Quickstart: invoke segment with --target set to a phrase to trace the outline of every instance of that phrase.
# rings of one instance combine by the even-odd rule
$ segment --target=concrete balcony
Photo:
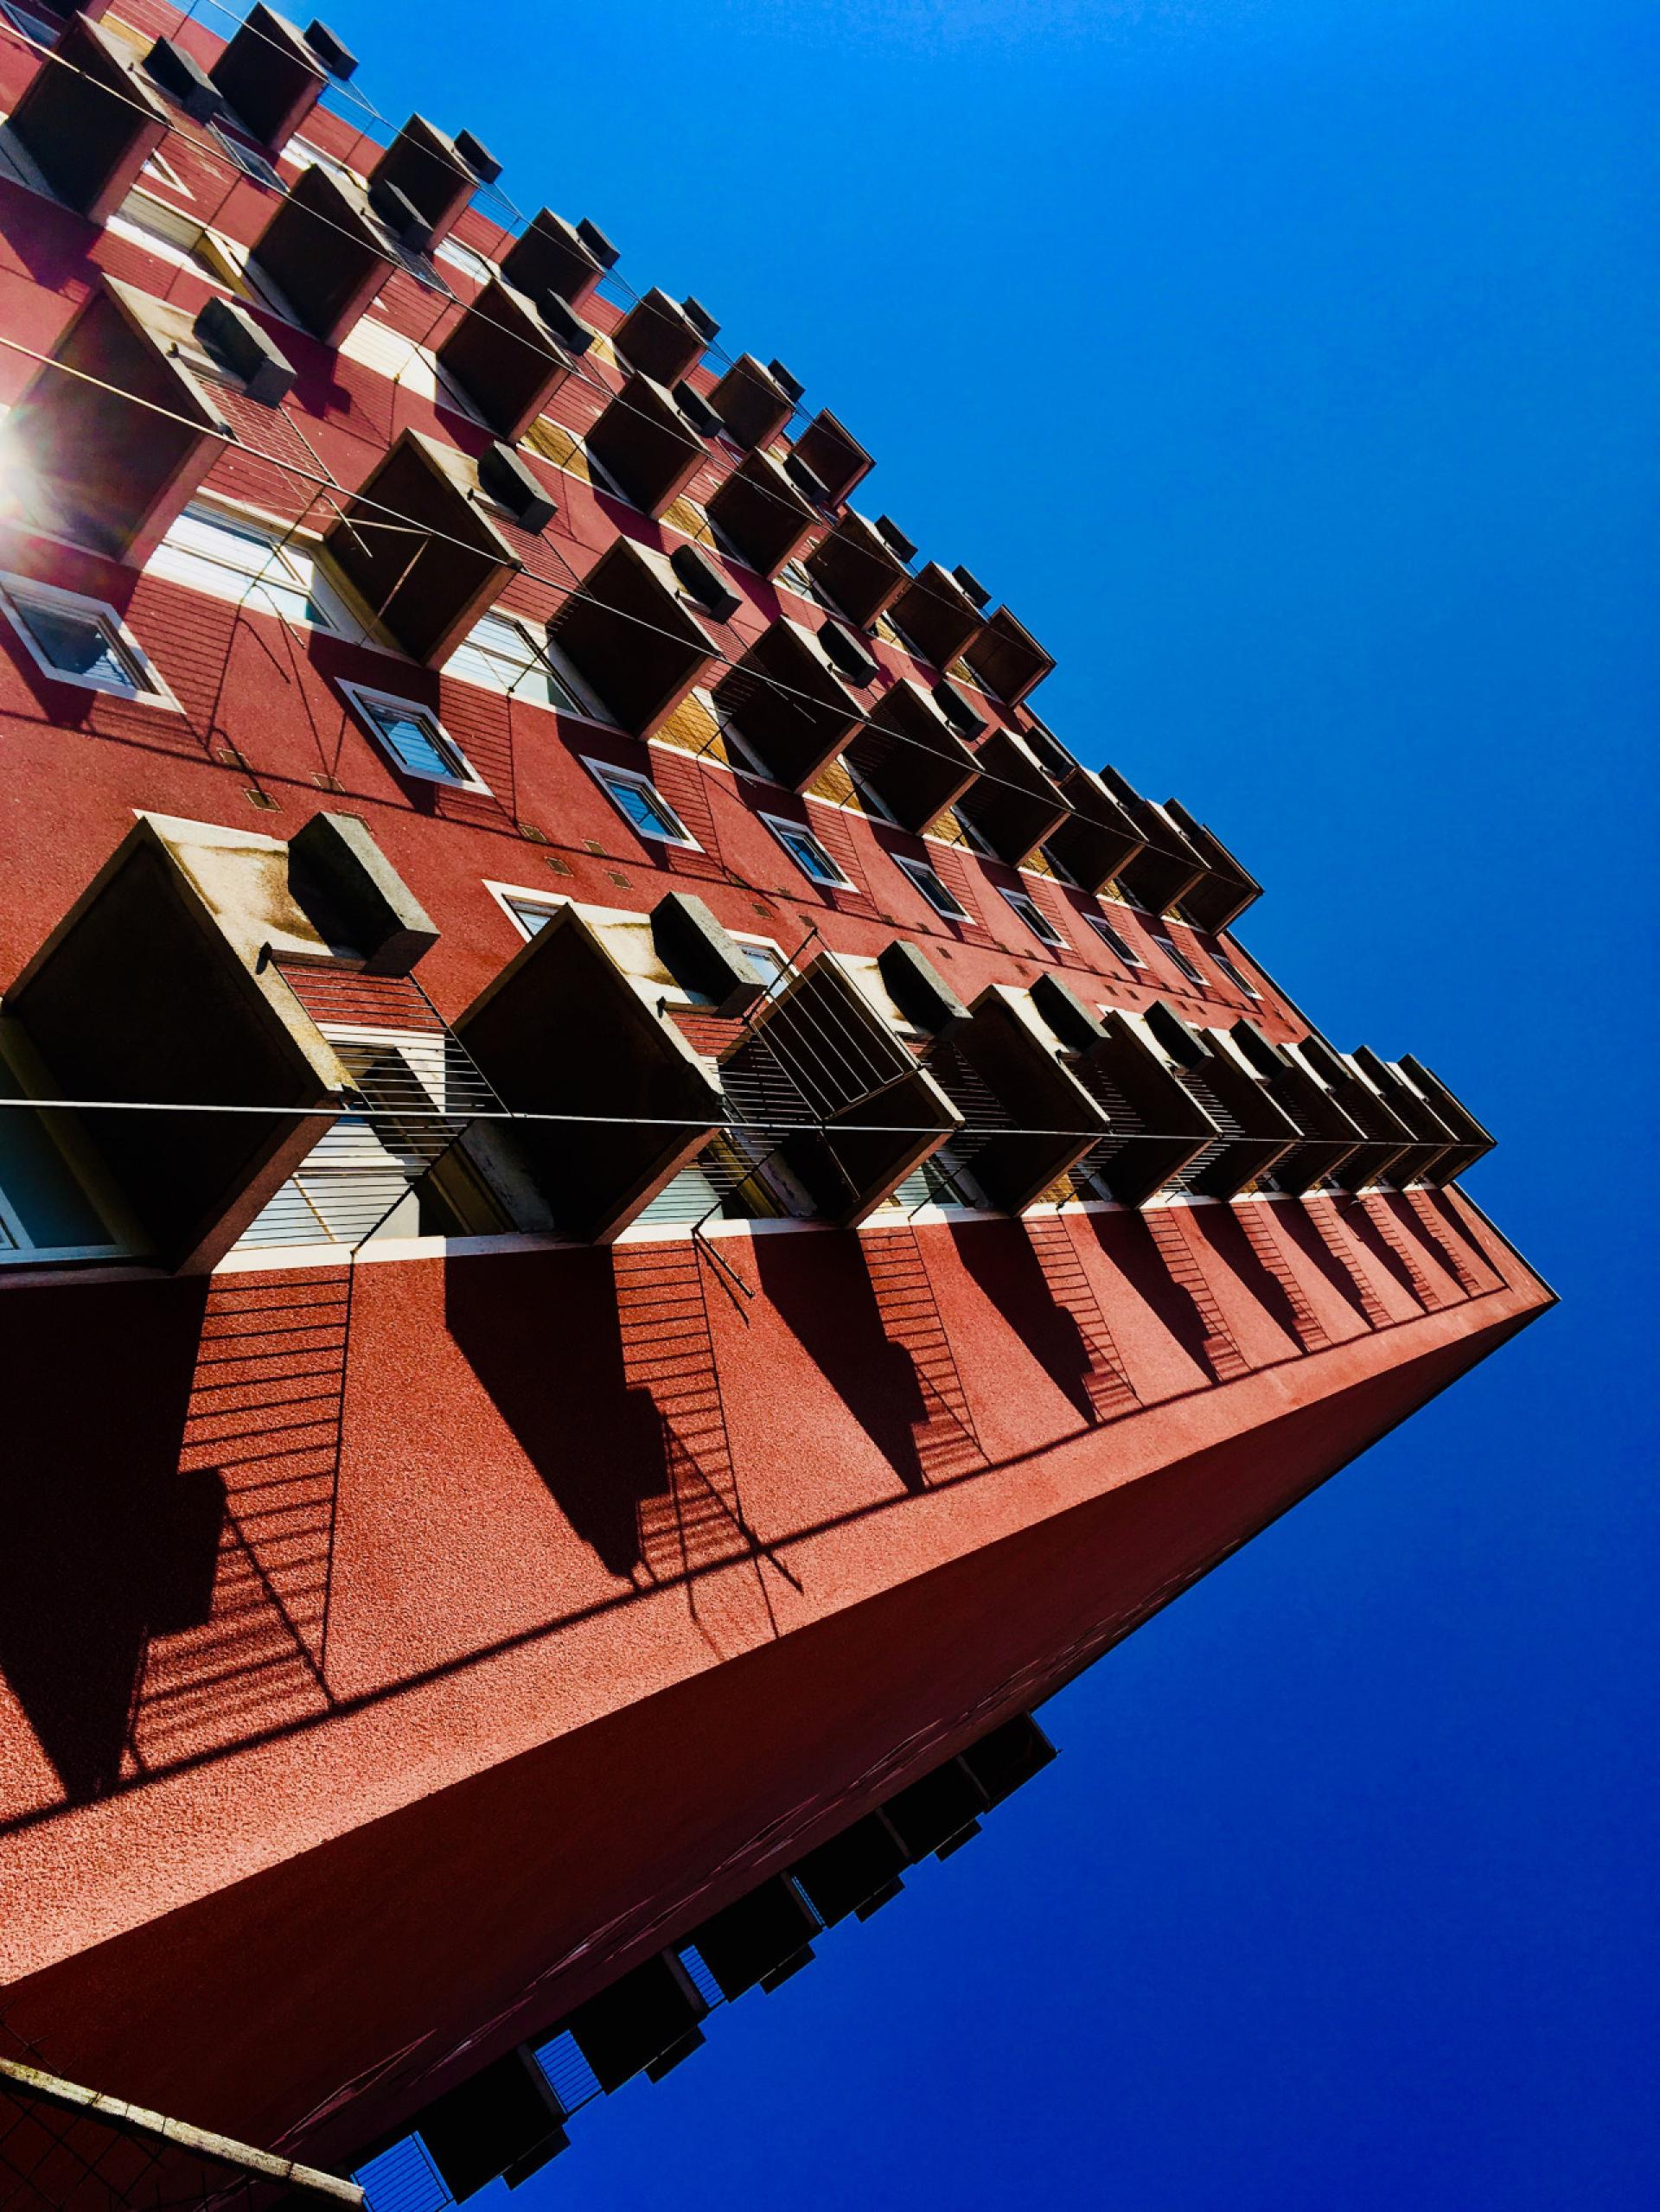
[[[486,1171],[517,1220],[598,1244],[612,1241],[698,1152],[727,1116],[721,1089],[712,1071],[615,958],[602,937],[571,905],[557,910],[455,1023],[456,1036],[496,1093],[515,1113],[554,1119],[519,1120],[480,1153]]]
[[[477,465],[456,449],[407,429],[361,486],[348,498],[323,539],[331,560],[404,652],[427,666],[441,665],[520,567],[519,558],[482,505]]]
[[[1336,1093],[1324,1087],[1291,1052],[1265,1037],[1248,1019],[1236,1022],[1227,1035],[1234,1051],[1300,1131],[1300,1140],[1277,1163],[1274,1173],[1278,1189],[1299,1195],[1336,1176],[1357,1151],[1365,1134],[1345,1110]]]
[[[393,242],[362,192],[350,181],[340,181],[317,163],[304,169],[274,209],[250,253],[253,272],[270,284],[301,325],[326,345],[335,346],[361,318],[399,265]]]
[[[613,334],[613,344],[632,368],[669,387],[682,379],[701,357],[707,340],[681,305],[660,288],[654,288],[641,297],[619,322]]]
[[[724,480],[706,502],[708,517],[743,560],[763,577],[773,577],[795,553],[818,518],[814,507],[797,489],[786,472],[768,453],[754,449]]]
[[[532,301],[498,277],[492,277],[474,300],[465,305],[437,348],[437,361],[496,437],[515,444],[572,370],[572,362]]]
[[[992,694],[1007,705],[1018,705],[1054,668],[1055,661],[1005,605],[998,608],[962,651],[964,659]]]
[[[975,756],[952,730],[928,692],[909,679],[899,679],[871,706],[866,722],[856,730],[843,755],[850,768],[902,827],[920,834],[971,787],[980,772]]]
[[[1018,736],[999,724],[989,729],[973,751],[978,777],[958,800],[958,810],[1001,858],[1017,867],[1044,845],[1068,819],[1067,800]]]
[[[829,411],[823,410],[798,435],[792,448],[792,458],[811,475],[823,490],[827,506],[837,507],[846,500],[874,465],[873,458]]]
[[[752,642],[713,689],[716,703],[736,723],[740,737],[776,781],[796,791],[805,791],[843,749],[859,725],[863,710],[846,687],[816,634],[782,615]]]
[[[1218,1124],[1180,1081],[1138,1024],[1115,1009],[1093,1012],[1058,976],[1043,975],[1032,987],[1032,1003],[1063,1050],[1067,1064],[1101,1112],[1108,1130],[1075,1165],[1074,1182],[1085,1192],[1095,1183],[1124,1205],[1139,1207],[1178,1181],[1218,1138]]]
[[[189,327],[179,312],[106,277],[79,310],[6,419],[4,437],[13,469],[37,526],[110,557],[142,564],[188,502],[231,436],[212,386],[198,377],[180,349],[178,326]]]
[[[254,138],[271,152],[279,152],[314,110],[331,73],[316,49],[282,16],[257,0],[222,49],[208,72],[211,81]],[[334,48],[334,75],[349,74],[339,66],[345,49]]]
[[[645,373],[635,371],[612,398],[586,434],[586,447],[633,504],[651,516],[660,516],[687,485],[706,458],[706,449],[664,388]]]
[[[1184,1088],[1216,1125],[1218,1135],[1181,1177],[1183,1188],[1227,1201],[1269,1175],[1303,1138],[1299,1125],[1252,1072],[1207,1033],[1192,1028],[1163,1002],[1157,1002],[1140,1017]]]
[[[747,450],[769,445],[790,420],[793,402],[768,370],[753,356],[745,353],[731,364],[708,394],[709,403],[734,442]]]
[[[888,607],[890,618],[920,656],[942,672],[959,656],[983,626],[983,615],[959,583],[937,563],[929,563],[905,583]]]
[[[806,571],[821,585],[848,620],[864,628],[891,604],[907,582],[908,571],[883,535],[864,517],[849,508],[805,558]]]
[[[1216,932],[1229,927],[1261,894],[1261,887],[1215,834],[1172,798],[1164,810],[1204,864],[1204,872],[1183,894],[1181,902],[1184,914],[1200,928]]]
[[[673,568],[661,554],[619,538],[586,574],[551,621],[548,632],[622,728],[638,736],[648,736],[701,679],[716,656],[714,643],[682,600]]]
[[[505,280],[535,301],[550,293],[573,309],[580,307],[617,258],[616,249],[591,226],[573,226],[550,209],[543,207],[500,256],[499,267]]]
[[[57,197],[94,222],[100,223],[121,204],[171,125],[169,112],[121,47],[84,14],[71,16],[54,48],[42,60],[7,119],[6,130]]]

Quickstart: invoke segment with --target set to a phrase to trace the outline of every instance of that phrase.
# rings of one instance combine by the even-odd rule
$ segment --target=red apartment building
[[[693,2049],[709,2003],[792,1971],[824,1926],[881,1902],[1047,1758],[1031,1708],[1550,1304],[1550,1293],[1459,1187],[1491,1139],[1428,1068],[1328,1042],[1232,934],[1260,886],[1195,813],[1146,798],[1033,704],[1053,662],[1022,613],[873,509],[871,453],[782,363],[727,349],[704,307],[622,281],[596,226],[514,209],[479,139],[379,118],[325,27],[122,0],[72,15],[0,5],[0,2045],[112,2094],[344,2171],[416,2126],[454,2194],[548,2156],[578,2096],[524,2054],[558,2044],[590,2094]]]

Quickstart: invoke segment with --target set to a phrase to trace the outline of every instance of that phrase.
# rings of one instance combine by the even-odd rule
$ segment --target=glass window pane
[[[432,721],[418,709],[372,700],[366,706],[377,730],[400,762],[414,774],[442,781],[458,781],[460,773],[456,757]]]
[[[509,897],[508,903],[512,912],[532,937],[544,927],[552,917],[554,909],[540,906],[531,901]]]
[[[769,998],[776,997],[789,979],[789,972],[780,954],[770,947],[744,943],[740,947],[746,962],[756,977],[768,985],[766,995]]]
[[[112,1243],[108,1230],[81,1189],[37,1114],[0,1106],[0,1189],[21,1226],[24,1243],[37,1248],[108,1246]],[[15,1084],[0,1070],[0,1086],[10,1097],[18,1095]]]
[[[131,691],[144,688],[137,667],[102,618],[52,602],[20,597],[16,602],[22,620],[49,664],[62,672]]]
[[[660,839],[683,840],[686,835],[678,819],[649,787],[629,777],[609,775],[603,777],[603,786],[634,827],[642,834]]]

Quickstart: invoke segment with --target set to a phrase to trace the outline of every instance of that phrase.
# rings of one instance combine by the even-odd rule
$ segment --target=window
[[[778,580],[803,597],[814,600],[818,596],[818,590],[812,578],[797,559],[792,558],[785,563],[779,573]]]
[[[354,683],[342,682],[341,688],[366,724],[399,767],[412,777],[478,792],[488,792],[488,787],[478,777],[458,745],[451,738],[432,711],[417,703],[374,691]]]
[[[495,273],[489,261],[482,254],[451,235],[444,239],[435,249],[436,258],[468,275],[482,285],[488,284]]]
[[[303,139],[294,138],[284,151],[302,169],[316,166],[323,169],[338,182],[358,186],[362,182],[355,173],[341,160]]]
[[[949,921],[967,922],[972,918],[932,867],[923,862],[895,856],[898,866],[937,915]]]
[[[1210,947],[1210,956],[1215,965],[1223,974],[1251,998],[1260,999],[1261,994],[1228,954],[1216,947]]]
[[[540,901],[530,896],[500,893],[503,903],[527,938],[533,937],[547,922],[557,910],[559,902]]]
[[[13,0],[0,0],[0,15],[25,36],[44,46],[52,46],[59,35],[57,27],[30,9],[13,3]]]
[[[850,880],[806,825],[763,814],[762,819],[809,881],[824,887],[851,889]]]
[[[1084,917],[1117,958],[1129,966],[1145,969],[1146,964],[1127,939],[1103,917],[1090,912]]]
[[[321,573],[318,557],[303,540],[285,539],[280,530],[255,520],[196,502],[184,508],[147,564],[148,573],[250,606],[258,612],[352,635],[361,633]]]
[[[208,124],[208,131],[223,150],[244,174],[266,188],[280,190],[284,188],[281,176],[268,158],[254,146],[236,136],[216,120]]]
[[[38,1113],[0,1105],[0,1266],[46,1256],[56,1259],[109,1256],[122,1248],[84,1190],[53,1136],[46,1119]],[[3,1060],[0,1058],[0,1094],[13,1099],[26,1095]]]
[[[1170,960],[1178,972],[1192,982],[1203,985],[1204,979],[1202,972],[1191,959],[1179,949],[1171,937],[1156,930],[1150,933],[1156,946]]]
[[[206,278],[221,289],[246,298],[248,289],[241,270],[222,242],[195,218],[136,187],[106,221],[106,229],[163,259]]]
[[[106,604],[22,577],[0,576],[0,603],[38,667],[59,682],[176,708],[177,703],[116,610]]]
[[[520,619],[496,611],[482,616],[444,667],[446,674],[589,720],[611,724],[613,719],[554,643]]]
[[[1030,895],[1025,892],[1004,889],[1001,894],[1016,914],[1041,942],[1050,947],[1064,947],[1066,940],[1044,915]]]
[[[667,802],[660,794],[647,775],[590,759],[584,762],[620,812],[641,837],[694,851],[701,850]]]
[[[738,940],[739,949],[755,976],[766,985],[764,995],[768,999],[776,998],[792,979],[793,972],[776,947],[768,943]]]

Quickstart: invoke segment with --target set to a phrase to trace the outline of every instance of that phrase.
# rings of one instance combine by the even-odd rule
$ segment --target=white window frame
[[[338,180],[343,179],[362,188],[366,180],[341,157],[331,154],[303,137],[297,137],[290,140],[284,150],[285,156],[302,170],[315,165],[322,168]]]
[[[436,260],[447,261],[450,266],[459,270],[481,285],[488,284],[496,273],[495,266],[482,251],[448,233],[434,248],[432,258]],[[482,276],[471,265],[475,261],[482,271]]]
[[[998,889],[1011,909],[1034,937],[1049,950],[1070,950],[1065,938],[1039,906],[1031,892],[1022,889],[1013,889],[999,885]]]
[[[252,296],[243,258],[247,249],[234,248],[195,216],[137,185],[105,220],[105,228],[144,251],[188,272],[237,298]]]
[[[195,195],[176,172],[158,147],[149,155],[141,170],[141,175],[152,174],[170,188],[177,192],[186,200],[194,202]]]
[[[183,711],[179,702],[119,612],[109,602],[19,574],[0,572],[0,606],[36,666],[50,680],[73,687],[159,706],[176,712]],[[129,658],[145,681],[131,685],[61,669],[51,661],[29,628],[17,602],[21,600],[52,606],[98,625],[120,654]]]
[[[1152,940],[1159,952],[1164,954],[1184,977],[1203,989],[1206,980],[1203,972],[1191,955],[1176,944],[1172,935],[1166,932],[1152,929],[1148,932]]]
[[[852,891],[856,888],[808,823],[763,813],[759,816],[804,877],[820,889]],[[806,838],[821,856],[832,872],[828,877],[819,876],[808,867],[788,842],[790,837]]]
[[[1146,972],[1149,966],[1124,934],[1103,916],[1086,912],[1083,919],[1096,933],[1111,953],[1127,966]]]
[[[208,554],[169,544],[166,534],[146,561],[144,573],[304,629],[316,629],[358,642],[369,641],[369,632],[353,610],[329,570],[322,537],[297,530],[253,510],[203,496],[188,500],[176,521],[189,518],[222,526],[228,534],[246,539],[256,535],[269,541],[271,556],[280,565],[292,551],[298,551],[310,566],[309,583],[285,571],[278,580],[285,588],[299,590],[319,602],[323,620],[279,612],[274,603],[261,604],[258,597],[263,579]],[[223,585],[204,578],[197,571],[203,568],[223,575]]]
[[[1264,995],[1249,979],[1238,965],[1231,953],[1220,947],[1210,949],[1209,955],[1224,979],[1232,982],[1251,998],[1260,1002]]]
[[[669,800],[662,794],[648,775],[592,757],[582,756],[583,763],[629,827],[640,838],[681,850],[700,852],[704,850],[689,832]],[[661,811],[679,828],[679,835],[645,827],[635,822],[616,796],[611,787],[614,783],[624,784],[644,794],[651,806]]]
[[[896,864],[938,917],[948,921],[971,923],[974,919],[935,870],[928,862],[893,854]],[[948,903],[942,907],[923,877],[929,878]]]
[[[228,124],[222,115],[210,119],[205,128],[241,175],[250,177],[265,188],[282,191],[287,188],[275,163],[263,150]]]
[[[527,699],[522,702],[610,732],[620,727],[603,709],[603,703],[552,639],[533,636],[528,619],[498,605],[487,609],[475,621],[474,628],[487,619],[515,629],[525,641],[530,674],[539,662],[552,675],[574,702],[571,706],[558,705],[550,700]],[[455,666],[456,657],[473,641],[471,629],[455,647],[440,673],[448,679],[492,691],[500,696],[520,698],[522,677],[510,685]],[[473,649],[492,667],[490,646],[476,645]]]
[[[361,724],[381,753],[398,773],[442,788],[460,789],[489,796],[491,787],[480,777],[457,741],[442,722],[437,710],[421,702],[351,679],[336,679],[337,685]],[[399,756],[377,724],[372,709],[379,705],[421,717],[431,725],[443,746],[452,754],[464,774],[456,775],[439,775],[410,766]]]

